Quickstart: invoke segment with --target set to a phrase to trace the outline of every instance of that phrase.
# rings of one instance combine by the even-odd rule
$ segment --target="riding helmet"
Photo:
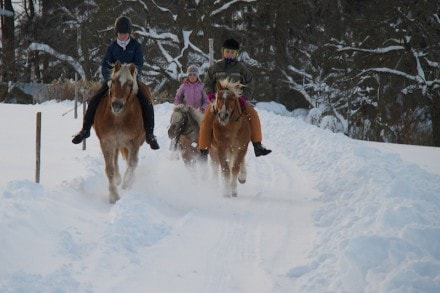
[[[115,32],[118,33],[131,33],[132,29],[132,25],[131,21],[128,17],[122,16],[120,17],[118,17],[115,22]]]
[[[226,49],[235,50],[239,50],[239,42],[232,38],[225,40],[223,44],[223,48]]]

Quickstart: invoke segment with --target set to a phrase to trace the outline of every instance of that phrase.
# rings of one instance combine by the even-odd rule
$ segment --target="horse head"
[[[137,95],[138,88],[137,77],[137,70],[135,65],[131,63],[129,64],[122,64],[119,60],[114,64],[109,85],[109,93],[111,100],[111,108],[112,112],[116,115],[121,113],[123,108],[125,104],[129,101],[130,97]]]
[[[181,104],[175,106],[172,114],[170,120],[170,124],[168,128],[168,135],[170,139],[174,139],[180,135],[186,135],[192,132],[198,133],[202,117],[202,114],[196,109],[190,106]]]
[[[188,106],[181,104],[180,104],[176,106],[175,107],[170,119],[170,125],[168,129],[168,135],[170,139],[173,139],[177,137],[181,134],[188,119],[187,114],[188,110]]]
[[[213,105],[213,109],[216,114],[218,120],[222,125],[226,125],[230,121],[238,118],[241,114],[241,107],[238,98],[242,93],[241,87],[242,89],[243,85],[239,82],[233,82],[228,79],[224,79],[217,82],[217,87],[216,98]]]

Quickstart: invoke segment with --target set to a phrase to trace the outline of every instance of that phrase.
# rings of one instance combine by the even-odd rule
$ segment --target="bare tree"
[[[11,0],[1,0],[1,9],[7,11],[1,15],[1,22],[2,44],[2,72],[1,77],[3,81],[16,81],[17,78],[15,66],[15,36],[14,11]]]

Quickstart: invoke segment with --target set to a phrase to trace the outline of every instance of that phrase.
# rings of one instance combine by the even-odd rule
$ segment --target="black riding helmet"
[[[231,38],[224,41],[223,46],[224,49],[239,50],[240,47],[239,42],[232,38]]]
[[[118,17],[115,22],[115,33],[131,33],[132,29],[132,25],[131,21],[128,17],[122,16],[120,17]]]

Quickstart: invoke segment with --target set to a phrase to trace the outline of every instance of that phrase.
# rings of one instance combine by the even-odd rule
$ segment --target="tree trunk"
[[[14,15],[10,16],[2,16],[1,19],[2,48],[3,53],[2,58],[2,71],[1,76],[2,80],[6,82],[11,81],[16,81],[15,56],[15,41],[14,32],[15,28],[14,19]],[[9,11],[14,12],[11,0],[6,0],[3,2],[4,6],[2,8]]]
[[[437,89],[437,91],[435,91],[432,97],[431,115],[432,123],[432,129],[433,145],[437,147],[440,147],[440,93]]]

